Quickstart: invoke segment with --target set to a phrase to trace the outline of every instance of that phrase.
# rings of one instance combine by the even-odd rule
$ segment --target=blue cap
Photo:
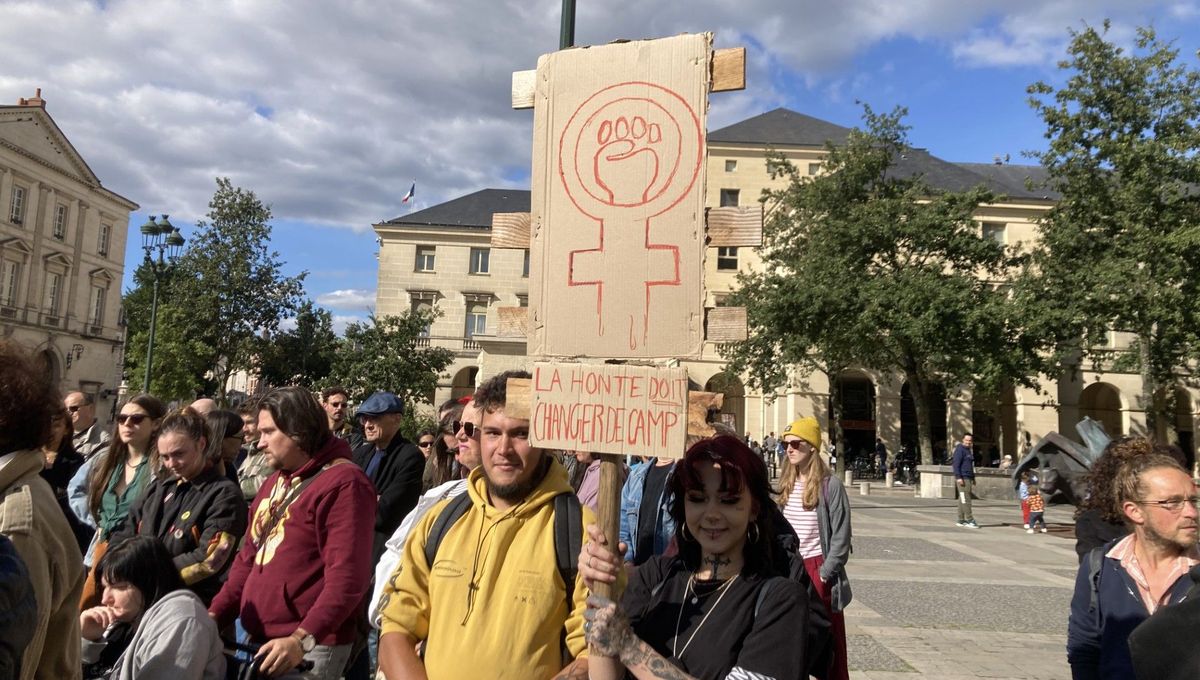
[[[381,391],[373,394],[369,397],[361,404],[356,413],[356,417],[364,415],[373,416],[377,416],[390,413],[403,413],[404,407],[402,402],[395,394],[388,392]]]

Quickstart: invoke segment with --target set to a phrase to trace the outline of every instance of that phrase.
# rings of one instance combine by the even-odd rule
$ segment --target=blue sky
[[[0,101],[12,102],[41,86],[48,110],[107,187],[144,206],[131,217],[126,282],[141,255],[136,230],[149,214],[168,212],[185,233],[204,212],[218,174],[254,191],[274,209],[274,245],[292,273],[308,271],[307,294],[333,311],[340,323],[366,316],[376,287],[376,246],[370,224],[408,212],[399,200],[415,179],[416,210],[484,187],[527,187],[532,113],[508,108],[509,73],[533,67],[539,54],[556,48],[561,0],[360,0],[352,4],[310,0],[217,0],[200,4],[178,0],[0,0]],[[860,122],[859,99],[880,110],[906,106],[912,142],[950,161],[988,162],[998,155],[1023,163],[1022,151],[1041,148],[1043,127],[1026,103],[1025,87],[1039,78],[1055,82],[1070,28],[1113,19],[1112,38],[1128,45],[1135,26],[1153,24],[1164,38],[1175,39],[1186,64],[1200,69],[1200,0],[913,0],[842,0],[836,4],[817,0],[662,0],[658,3],[578,0],[577,44],[714,30],[718,46],[748,46],[747,91],[712,96],[711,129],[781,106],[850,127]]]

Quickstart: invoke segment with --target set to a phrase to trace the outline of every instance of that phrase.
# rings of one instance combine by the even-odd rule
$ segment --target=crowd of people
[[[148,394],[121,403],[112,428],[97,423],[90,395],[75,391],[61,398],[25,350],[0,340],[0,655],[0,678],[208,679],[258,677],[318,680],[373,678],[581,678],[764,679],[849,677],[844,611],[853,596],[846,569],[853,539],[848,495],[822,452],[824,438],[816,418],[798,418],[775,439],[784,452],[774,476],[765,457],[720,423],[711,437],[689,436],[680,458],[632,459],[622,467],[618,535],[606,537],[595,520],[600,457],[591,451],[552,452],[531,445],[528,420],[507,411],[507,380],[529,374],[507,371],[484,382],[473,395],[441,405],[435,426],[409,440],[401,431],[405,405],[394,394],[377,391],[351,412],[346,389],[277,388],[233,413],[206,399],[175,408]],[[1160,648],[1177,641],[1179,656],[1195,652],[1164,623],[1189,614],[1200,597],[1196,489],[1178,450],[1136,437],[1115,440],[1095,464],[1076,522],[1080,568],[1070,614],[1068,660],[1077,678],[1127,678],[1169,675]],[[961,523],[972,523],[969,440],[964,436],[955,460]],[[1036,481],[1025,473],[1020,488],[1029,531],[1046,530]]]

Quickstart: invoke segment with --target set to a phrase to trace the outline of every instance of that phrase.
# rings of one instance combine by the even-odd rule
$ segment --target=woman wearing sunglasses
[[[830,614],[833,654],[832,665],[828,674],[819,676],[831,680],[848,680],[848,665],[844,617],[842,612],[851,600],[851,591],[845,569],[851,546],[850,506],[844,487],[819,454],[821,434],[817,420],[810,417],[796,420],[780,435],[785,448],[786,463],[781,477],[779,502],[784,516],[792,526],[799,540],[798,548],[806,570]]]
[[[91,565],[96,564],[106,551],[110,537],[126,518],[135,502],[140,500],[143,492],[157,472],[159,465],[155,439],[159,425],[167,410],[162,401],[152,395],[142,394],[134,397],[120,408],[107,452],[93,457],[91,470],[87,477],[87,515],[95,521],[97,530],[91,551]],[[81,601],[81,609],[98,606],[101,594],[93,572],[88,575]]]

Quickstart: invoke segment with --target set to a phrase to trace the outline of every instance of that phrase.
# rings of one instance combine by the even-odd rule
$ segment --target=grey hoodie
[[[217,627],[199,598],[192,591],[180,589],[170,593],[151,606],[143,615],[129,644],[109,676],[109,680],[222,680],[225,675],[225,658]],[[103,641],[82,640],[83,664],[95,662],[107,643]]]

